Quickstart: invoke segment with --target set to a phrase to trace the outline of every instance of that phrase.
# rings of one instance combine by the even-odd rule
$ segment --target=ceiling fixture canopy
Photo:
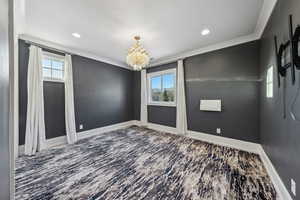
[[[150,59],[149,55],[145,49],[141,46],[140,41],[140,36],[136,36],[133,38],[137,41],[136,42],[129,50],[127,57],[127,64],[132,67],[133,67],[133,69],[137,71],[141,70],[146,67],[149,63]]]

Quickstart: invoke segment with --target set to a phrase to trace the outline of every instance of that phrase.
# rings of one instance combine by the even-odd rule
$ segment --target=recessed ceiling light
[[[72,33],[72,37],[73,36],[77,38],[80,38],[82,36],[78,33]]]
[[[202,30],[201,34],[204,36],[210,34],[210,30],[206,28],[207,29]]]

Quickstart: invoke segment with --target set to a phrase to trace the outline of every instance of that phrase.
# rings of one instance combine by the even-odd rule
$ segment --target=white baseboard
[[[18,150],[18,155],[22,155],[24,152],[25,151],[24,147],[25,149],[24,145],[19,145]],[[14,158],[17,159],[17,157]]]
[[[52,148],[50,147],[58,146],[62,145],[67,144],[67,140],[66,136],[61,136],[57,137],[46,140],[47,144],[47,148]]]
[[[94,129],[81,132],[77,133],[78,139],[78,140],[93,136],[99,134],[103,133],[120,129],[137,124],[132,120],[133,121],[129,121],[115,124],[107,126]],[[46,141],[47,148],[49,148],[53,147],[67,144],[67,140],[66,136],[61,136],[59,137],[48,139]],[[24,152],[24,145],[20,145],[19,148],[19,155],[23,154]]]
[[[242,150],[249,152],[256,153],[258,154],[260,151],[260,144],[249,142],[244,141],[235,139],[222,137],[194,131],[187,130],[186,135],[181,135],[183,136],[206,142],[212,143],[218,145],[225,146]],[[158,131],[166,132],[174,134],[179,135],[177,130],[176,128],[158,124],[151,123],[147,123],[147,127]],[[140,126],[141,125],[140,121],[133,121],[134,125]]]
[[[197,139],[203,141],[211,143],[218,145],[234,148],[245,151],[258,154],[260,149],[260,144],[235,139],[222,137],[200,132],[192,131],[188,130],[187,132],[187,136],[191,138]]]
[[[159,131],[166,132],[170,133],[177,134],[177,129],[173,127],[166,126],[152,123],[147,123],[147,127],[154,130]]]
[[[265,152],[262,146],[260,144],[260,152],[259,154],[262,161],[273,183],[278,195],[278,200],[292,200],[292,199],[286,187],[285,186],[276,170],[271,161]]]
[[[67,142],[66,136],[60,136],[58,137],[53,138],[49,139],[46,139],[46,144],[47,148],[49,148],[62,145],[66,144]],[[23,148],[25,148],[24,145],[20,145],[18,149],[19,154],[17,155],[21,155],[23,154],[25,149]]]
[[[193,131],[188,130],[186,135],[180,135],[182,136],[214,144],[233,148],[249,152],[255,153],[259,155],[270,177],[278,194],[278,199],[283,200],[292,200],[292,199],[288,191],[285,187],[282,181],[275,168],[260,144],[238,140],[236,139],[222,137],[199,132]],[[128,127],[134,125],[141,126],[141,121],[133,120],[108,126],[103,127],[81,132],[78,133],[78,140],[90,137],[95,135]],[[151,129],[163,132],[179,135],[176,128],[157,124],[151,123],[147,123],[147,127]],[[47,146],[48,148],[60,145],[64,145],[67,144],[66,136],[56,137],[58,138],[47,139]],[[24,153],[24,144],[19,147],[19,154]]]
[[[222,137],[199,132],[193,131],[188,130],[186,134],[181,136],[183,136],[210,143],[214,144],[233,148],[249,152],[258,154],[260,157],[269,175],[278,195],[278,200],[292,200],[292,199],[288,191],[282,181],[275,168],[260,144],[249,142],[239,140],[235,139]],[[174,134],[179,135],[176,128],[166,126],[152,123],[147,123],[147,127],[151,129],[157,130],[162,132],[166,132]],[[140,121],[133,121],[134,125],[140,126]]]
[[[96,135],[111,131],[112,131],[124,128],[134,125],[135,125],[135,121],[133,120],[131,121],[129,121],[120,123],[107,126],[94,129],[81,132],[80,131],[77,135],[79,140],[82,139]]]

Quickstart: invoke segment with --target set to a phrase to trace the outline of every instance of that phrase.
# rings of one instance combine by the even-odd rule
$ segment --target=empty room
[[[300,0],[152,0],[86,0],[0,0],[0,82],[1,86],[0,105],[0,145],[1,152],[0,173],[0,200],[221,200],[300,200],[297,185],[300,181],[300,46]]]

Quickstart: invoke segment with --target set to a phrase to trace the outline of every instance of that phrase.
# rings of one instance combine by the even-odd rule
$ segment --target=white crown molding
[[[28,41],[42,45],[48,47],[68,52],[72,54],[78,55],[84,57],[96,60],[102,62],[106,63],[119,67],[132,70],[129,66],[121,62],[119,62],[109,58],[107,58],[93,54],[89,52],[76,49],[68,47],[52,42],[42,39],[29,35],[25,34],[21,34],[17,37],[20,39]]]
[[[194,50],[165,57],[156,60],[150,63],[149,67],[152,67],[173,62],[178,60],[197,55],[217,50],[237,45],[260,39],[266,26],[274,8],[278,0],[264,0],[258,19],[254,32],[251,34],[244,36],[225,41],[215,44],[199,48]],[[18,36],[21,39],[27,40],[47,46],[65,51],[85,57],[93,59],[127,69],[132,70],[126,63],[122,62],[96,55],[92,54],[92,53],[67,47],[51,42],[44,40],[26,34],[22,34]]]
[[[274,8],[277,2],[277,0],[264,0],[263,3],[259,16],[254,33],[253,33],[249,35],[243,36],[226,41],[211,45],[200,48],[171,56],[165,57],[152,62],[149,67],[152,67],[169,63],[182,59],[193,56],[213,51],[245,43],[256,40],[260,39],[266,26]]]
[[[274,9],[277,2],[277,0],[264,0],[264,2],[256,25],[255,32],[257,38],[261,38],[262,35],[272,13]]]
[[[230,40],[223,42],[215,44],[201,48],[183,53],[174,55],[175,56],[166,57],[155,61],[150,64],[150,67],[152,67],[169,63],[184,59],[188,57],[189,57],[205,53],[221,49],[233,46],[240,44],[245,43],[259,39],[256,34],[252,34],[250,35],[244,36]]]

